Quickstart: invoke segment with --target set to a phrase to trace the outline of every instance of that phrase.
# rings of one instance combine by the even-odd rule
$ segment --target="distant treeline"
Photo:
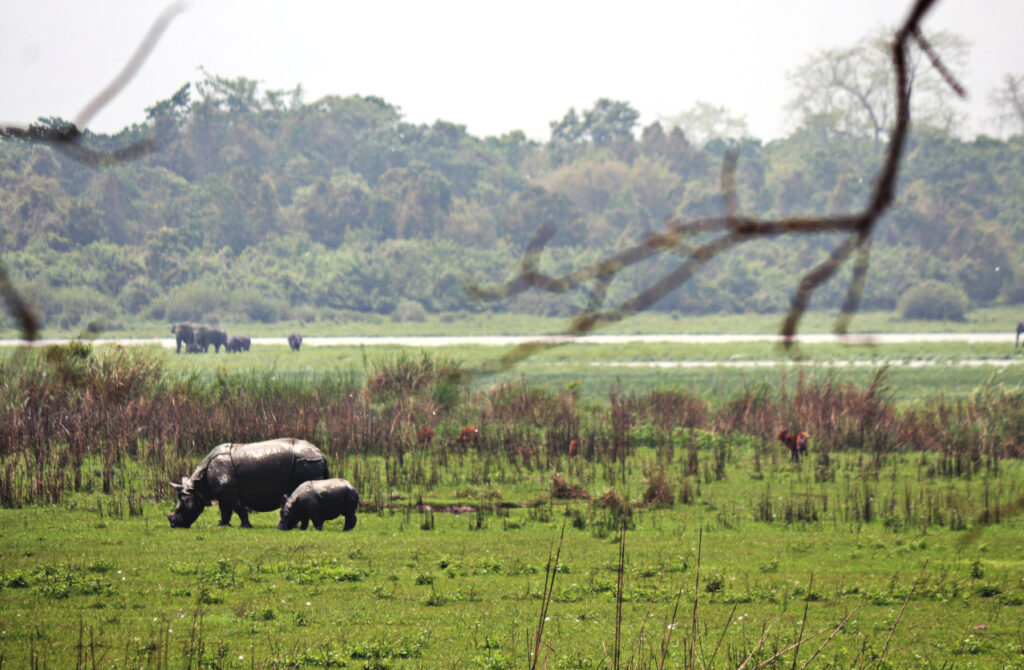
[[[163,147],[133,163],[98,169],[77,163],[47,147],[13,140],[0,142],[0,252],[12,280],[31,300],[46,325],[76,328],[98,319],[109,322],[138,317],[171,321],[260,321],[354,318],[371,313],[413,320],[433,312],[496,310],[565,316],[587,304],[585,289],[561,295],[531,292],[500,302],[480,303],[466,296],[461,282],[499,282],[517,271],[519,256],[539,225],[552,224],[559,230],[542,254],[541,270],[560,274],[637,243],[675,215],[687,220],[722,214],[719,170],[726,150],[740,152],[737,187],[743,212],[763,217],[845,213],[862,208],[885,148],[870,137],[851,137],[819,123],[805,122],[787,137],[769,142],[713,138],[696,147],[682,128],[638,124],[639,114],[626,103],[601,99],[590,109],[553,122],[549,142],[531,141],[518,131],[498,137],[474,138],[463,126],[440,120],[429,126],[406,123],[397,107],[375,97],[327,97],[308,104],[296,91],[261,91],[253,80],[210,77],[147,109],[147,120],[114,136],[87,134],[86,144],[102,150],[156,135]],[[897,202],[876,233],[863,309],[895,309],[903,294],[927,281],[970,306],[1024,302],[1020,247],[1024,235],[1024,138],[964,140],[919,124],[907,149]],[[752,242],[709,263],[694,280],[662,299],[654,308],[692,313],[783,311],[798,275],[825,257],[836,239],[823,235]],[[674,268],[680,257],[666,252],[617,275],[607,294],[611,304],[632,296]],[[814,307],[839,307],[847,287],[842,276],[816,294]],[[62,126],[61,119],[43,119],[40,124]],[[0,325],[14,325],[10,315],[1,315]]]

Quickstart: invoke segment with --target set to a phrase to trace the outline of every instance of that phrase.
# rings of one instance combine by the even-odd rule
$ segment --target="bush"
[[[897,306],[898,312],[903,319],[918,319],[960,321],[964,320],[969,301],[966,295],[962,289],[949,283],[936,280],[927,280],[909,289],[901,296]]]
[[[274,323],[287,314],[288,308],[282,301],[274,297],[265,295],[254,289],[244,289],[236,292],[233,297],[234,309],[240,311],[253,321],[263,323]]]
[[[426,311],[422,305],[415,301],[407,299],[401,299],[391,316],[393,322],[423,322],[426,318]]]
[[[208,316],[224,314],[230,307],[230,299],[224,290],[209,279],[204,279],[191,282],[173,289],[162,299],[155,300],[149,312],[154,315],[162,307],[166,319],[171,322],[188,321],[200,322],[213,320]]]
[[[35,307],[41,311],[46,324],[55,324],[64,329],[72,329],[93,321],[107,321],[119,312],[113,300],[95,289],[85,286],[52,289],[39,297]]]
[[[130,314],[138,314],[150,305],[152,301],[160,295],[161,290],[159,285],[147,277],[136,277],[129,281],[120,292],[118,299],[121,306]]]

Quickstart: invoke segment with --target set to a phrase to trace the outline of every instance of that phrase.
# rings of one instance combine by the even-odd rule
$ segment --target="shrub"
[[[122,289],[118,297],[119,304],[130,314],[138,314],[144,309],[149,306],[152,301],[160,295],[160,286],[147,277],[136,277],[129,281]]]
[[[907,290],[900,298],[897,307],[898,311],[902,319],[917,319],[963,321],[965,313],[968,307],[968,298],[961,288],[948,283],[936,280],[927,280]]]
[[[208,321],[208,315],[217,315],[222,314],[230,308],[230,299],[224,290],[209,279],[204,279],[191,282],[173,289],[161,300],[154,301],[154,308],[161,302],[165,317],[169,322],[190,321]],[[155,313],[152,308],[150,312]]]
[[[670,508],[674,505],[675,497],[670,485],[666,479],[662,470],[651,474],[648,478],[645,491],[643,495],[643,502],[656,508]]]
[[[581,486],[572,484],[564,479],[557,472],[552,475],[552,483],[551,496],[556,499],[585,499],[589,498],[588,492]]]
[[[413,300],[403,299],[399,301],[391,317],[394,322],[423,322],[426,318],[426,311],[420,303]]]
[[[43,313],[47,323],[55,323],[65,330],[84,325],[90,321],[104,321],[114,316],[118,311],[112,299],[96,290],[86,286],[56,288],[40,296],[37,306]]]
[[[264,295],[256,289],[244,289],[236,292],[233,298],[234,308],[242,312],[253,321],[263,323],[274,323],[287,313],[287,306],[280,300],[274,297]]]

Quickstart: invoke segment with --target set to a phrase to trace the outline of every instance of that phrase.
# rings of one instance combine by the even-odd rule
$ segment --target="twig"
[[[761,648],[764,644],[773,626],[779,615],[777,614],[764,628],[760,640],[750,652],[747,657],[737,670],[744,670],[753,657]]]
[[[905,600],[891,629],[877,663],[875,668],[880,668],[888,649],[891,640],[901,619],[903,613],[906,607],[927,567],[928,561],[926,560],[918,576],[913,583],[911,588]]]
[[[621,637],[622,605],[624,585],[625,541],[627,522],[623,518],[620,532],[619,545],[619,551],[617,571],[616,612],[613,665],[614,670],[620,670],[621,648]]]
[[[727,618],[719,639],[708,663],[708,667],[714,667],[714,660],[720,648],[736,610],[738,605],[734,604],[729,616]]]
[[[859,610],[860,606],[859,605],[845,617],[829,636],[815,651],[805,662],[801,667],[801,670],[805,670],[813,660],[831,641],[842,629],[853,615],[855,613]]]
[[[663,633],[661,655],[658,668],[663,670],[667,656],[671,638],[676,623],[676,619],[683,590],[681,587],[677,592],[672,614],[669,623],[667,624],[665,633]],[[700,555],[698,550],[698,556],[697,561],[699,570]]]
[[[810,576],[808,587],[807,596],[805,600],[805,606],[801,623],[800,631],[797,638],[796,648],[791,669],[796,670],[796,668],[799,652],[799,647],[806,625],[809,605],[813,590],[813,572]]]
[[[187,3],[182,0],[178,0],[165,8],[154,22],[126,65],[118,75],[91,101],[82,110],[74,122],[76,126],[85,127],[99,111],[109,103],[129,82],[141,68],[161,37],[175,17],[187,8]]]
[[[92,167],[100,167],[133,161],[157,149],[160,143],[155,137],[147,138],[126,147],[105,152],[92,150],[79,144],[83,135],[79,127],[84,127],[130,80],[139,70],[166,29],[177,15],[186,9],[186,4],[179,0],[165,8],[152,26],[127,64],[108,86],[90,101],[80,113],[76,123],[70,123],[60,127],[30,125],[26,128],[12,127],[0,127],[0,140],[7,138],[50,145],[76,161]],[[39,327],[38,319],[10,280],[2,263],[0,263],[0,293],[8,310],[19,323],[23,338],[28,341],[37,340]]]
[[[561,549],[563,544],[566,521],[564,520],[553,564],[550,552],[545,575],[545,584],[542,596],[542,606],[535,636],[533,656],[530,667],[535,670],[537,666],[543,633],[548,610],[553,594],[555,578]]]
[[[636,656],[642,644],[647,622],[649,618],[656,597],[659,591],[667,570],[667,561],[663,566],[653,592],[648,600],[648,603],[641,626],[628,663],[628,667],[634,667],[633,660]],[[668,554],[670,557],[674,555],[682,536],[679,536],[673,544]]]
[[[907,54],[909,39],[915,39],[950,85],[959,93],[962,89],[920,33],[919,24],[936,0],[917,0],[896,36],[891,51],[896,80],[897,115],[884,162],[879,171],[868,207],[860,213],[835,217],[795,217],[773,221],[741,216],[735,188],[736,153],[728,152],[723,161],[721,183],[724,216],[684,222],[674,218],[667,223],[667,232],[650,236],[640,244],[601,261],[577,269],[557,278],[538,271],[539,255],[556,230],[550,224],[540,226],[521,258],[519,275],[502,285],[487,287],[464,281],[464,289],[469,297],[481,300],[500,300],[533,288],[558,294],[578,288],[588,281],[600,282],[587,309],[576,316],[563,334],[571,337],[620,320],[648,308],[691,278],[708,260],[744,241],[787,234],[843,233],[847,235],[825,260],[807,272],[798,282],[779,332],[789,347],[813,293],[836,274],[851,256],[855,256],[850,284],[834,329],[839,335],[847,332],[849,321],[858,308],[870,262],[870,242],[875,225],[894,200],[896,181],[909,127],[911,86],[907,74]],[[615,308],[600,310],[608,284],[620,271],[666,250],[682,256],[683,264],[656,283]],[[522,344],[503,356],[494,366],[477,371],[485,373],[504,369],[536,353],[565,343],[548,341]],[[717,238],[693,247],[686,245],[686,238],[719,234]]]
[[[693,602],[691,621],[691,635],[688,659],[688,666],[693,667],[694,656],[697,640],[697,629],[698,627],[697,620],[699,584],[700,567],[702,548],[702,542],[703,528],[699,533],[697,565],[696,563]]]

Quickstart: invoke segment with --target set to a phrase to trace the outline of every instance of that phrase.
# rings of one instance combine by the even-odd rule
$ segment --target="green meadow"
[[[482,346],[407,351],[396,348],[254,346],[249,354],[185,356],[157,347],[71,347],[7,351],[0,365],[0,664],[10,667],[293,668],[451,668],[1024,667],[1024,398],[1016,351],[1004,345],[801,346],[795,355],[766,343],[722,345],[565,345],[537,353],[509,369],[493,371],[504,350]],[[170,486],[218,443],[281,436],[309,438],[328,455],[331,474],[354,482],[364,504],[352,533],[335,520],[322,531],[276,531],[277,513],[253,514],[254,529],[217,527],[217,509],[207,510],[190,530],[170,529],[165,516],[175,504]],[[810,451],[798,463],[774,436],[780,427],[811,432]],[[707,367],[621,367],[613,362],[704,361]],[[479,441],[460,445],[455,439],[463,425],[479,425]],[[432,444],[417,445],[414,432],[427,424],[436,431]],[[744,361],[773,361],[770,367],[718,366]],[[961,366],[968,358],[1003,361],[994,365]]]

